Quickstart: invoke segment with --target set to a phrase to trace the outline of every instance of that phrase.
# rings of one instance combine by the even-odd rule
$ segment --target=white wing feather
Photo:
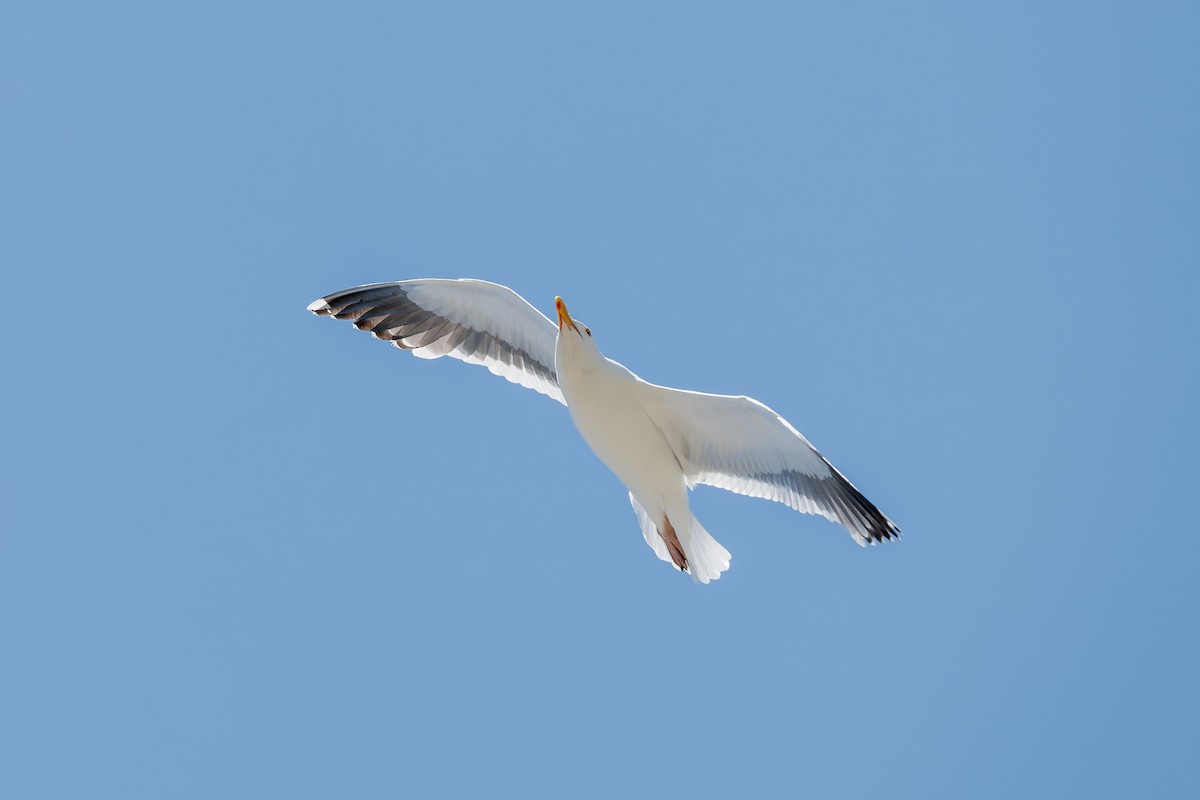
[[[421,279],[363,285],[326,296],[307,306],[313,313],[352,321],[356,327],[425,359],[447,356],[482,366],[511,382],[530,388],[565,404],[555,372],[556,327],[547,317],[509,288],[489,282],[470,279]]]
[[[861,546],[899,537],[901,531],[869,501],[790,424],[768,407],[749,397],[716,395],[670,388],[640,382],[641,404],[671,445],[690,485],[704,484],[755,497],[777,501],[801,512],[820,515],[843,525]]]

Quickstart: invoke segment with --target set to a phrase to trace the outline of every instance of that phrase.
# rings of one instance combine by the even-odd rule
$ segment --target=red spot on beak
[[[577,330],[575,325],[566,309],[565,304],[561,298],[556,296],[556,308],[558,319],[558,327],[561,332],[564,320],[569,327]]]

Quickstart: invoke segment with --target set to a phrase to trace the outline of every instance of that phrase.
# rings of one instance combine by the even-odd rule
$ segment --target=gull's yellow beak
[[[578,328],[570,316],[565,303],[560,296],[556,296],[555,302],[558,318],[559,329],[561,332],[564,321],[569,328],[578,332]]]

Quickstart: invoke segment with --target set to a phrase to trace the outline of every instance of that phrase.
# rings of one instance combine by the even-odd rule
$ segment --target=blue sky
[[[1200,20],[1191,4],[519,4],[15,3],[0,10],[0,254],[9,301],[3,324],[5,448],[0,449],[0,790],[6,797],[795,796],[1194,796],[1197,695],[1196,350],[1200,215]],[[906,531],[902,543],[862,550],[833,524],[760,501],[703,489],[692,496],[698,517],[734,554],[732,571],[712,586],[695,586],[652,557],[619,484],[590,453],[557,403],[454,361],[422,362],[303,310],[314,297],[360,283],[426,276],[479,277],[510,285],[546,312],[560,293],[613,357],[655,383],[758,397],[788,418]]]

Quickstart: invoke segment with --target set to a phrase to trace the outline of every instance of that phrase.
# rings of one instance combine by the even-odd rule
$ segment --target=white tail
[[[688,561],[688,571],[696,581],[705,584],[720,577],[730,566],[731,554],[689,513],[688,525],[675,525],[678,537]],[[646,542],[660,559],[675,567],[668,546],[659,532],[658,526],[631,492],[629,497]]]

